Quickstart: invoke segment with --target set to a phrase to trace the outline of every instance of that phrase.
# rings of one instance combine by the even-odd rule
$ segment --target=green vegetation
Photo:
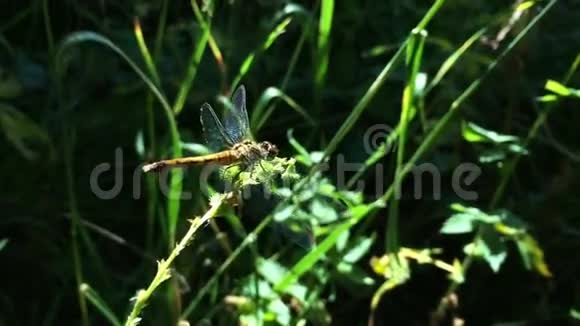
[[[580,318],[579,261],[575,259],[580,248],[580,188],[577,126],[579,121],[580,9],[573,1],[542,0],[532,1],[293,1],[56,1],[40,0],[5,4],[0,15],[0,142],[1,162],[0,276],[0,324],[35,325],[386,325],[474,325],[578,322]],[[243,84],[248,92],[247,106],[253,137],[277,144],[280,156],[248,167],[193,167],[143,174],[143,164],[161,159],[208,154],[200,121],[200,106],[206,101],[222,113],[232,92]]]

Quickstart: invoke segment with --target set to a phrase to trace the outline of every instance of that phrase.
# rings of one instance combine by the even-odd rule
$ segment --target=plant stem
[[[172,251],[167,259],[159,261],[157,272],[147,289],[143,290],[139,290],[135,298],[135,304],[125,323],[126,326],[136,326],[140,320],[139,316],[141,312],[158,286],[171,277],[170,271],[170,267],[174,260],[191,241],[194,235],[200,227],[207,225],[210,219],[214,217],[224,202],[231,197],[230,193],[222,195],[216,196],[215,199],[210,202],[210,208],[202,217],[191,220],[191,225],[187,232]]]

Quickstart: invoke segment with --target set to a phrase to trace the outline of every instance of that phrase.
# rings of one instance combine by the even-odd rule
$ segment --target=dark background
[[[76,210],[82,219],[121,236],[129,245],[121,245],[91,229],[78,241],[83,278],[123,321],[135,290],[146,286],[154,274],[155,260],[167,255],[166,241],[159,221],[165,217],[163,202],[155,214],[159,218],[151,228],[146,222],[148,199],[144,179],[141,199],[134,199],[129,182],[141,162],[153,159],[140,154],[135,144],[146,131],[148,121],[153,121],[157,145],[154,158],[171,156],[170,138],[165,117],[158,103],[153,104],[153,120],[148,120],[146,107],[149,90],[132,69],[111,50],[94,42],[71,47],[64,56],[69,66],[62,79],[56,71],[59,43],[73,31],[88,30],[104,35],[146,71],[133,31],[133,19],[138,18],[151,51],[154,47],[163,1],[3,1],[0,12],[0,88],[16,90],[0,93],[0,238],[9,240],[0,253],[0,325],[80,324],[80,312],[76,288],[70,217]],[[549,279],[524,268],[514,246],[509,246],[509,256],[499,273],[493,273],[484,262],[475,262],[459,292],[458,315],[469,324],[574,322],[569,311],[579,307],[578,256],[580,241],[578,170],[580,145],[577,130],[580,119],[577,99],[564,99],[553,109],[516,169],[500,205],[523,218],[544,252],[553,277]],[[450,213],[449,204],[456,201],[449,186],[453,167],[459,162],[477,162],[482,149],[461,138],[460,120],[471,121],[499,133],[525,137],[543,107],[535,98],[547,94],[544,85],[548,79],[562,81],[580,49],[580,5],[575,1],[559,1],[508,55],[471,97],[457,118],[423,162],[434,162],[443,172],[442,200],[412,199],[412,180],[405,183],[406,194],[400,201],[400,237],[403,246],[417,248],[443,248],[445,261],[464,256],[463,249],[473,235],[450,236],[437,233]],[[331,33],[328,71],[323,89],[317,94],[315,80],[319,7],[310,1],[298,3],[315,19],[285,91],[314,118],[314,127],[283,103],[255,137],[277,143],[286,158],[297,154],[287,140],[287,129],[310,151],[323,150],[393,54],[430,7],[429,1],[336,1]],[[205,100],[217,106],[216,95],[226,93],[246,55],[256,51],[278,21],[277,17],[289,1],[216,1],[211,31],[223,55],[224,74],[207,46],[182,113],[176,118],[183,141],[203,143],[198,109]],[[431,79],[446,58],[479,28],[488,27],[486,37],[491,38],[510,21],[514,4],[507,1],[448,1],[429,25],[422,69]],[[385,295],[376,314],[375,323],[426,325],[449,283],[444,272],[419,264],[408,282]],[[201,30],[188,1],[168,1],[165,31],[155,60],[165,96],[174,100]],[[357,264],[378,282],[370,288],[345,283],[333,277],[320,289],[324,307],[334,324],[367,324],[371,297],[384,279],[370,271],[369,257],[383,255],[386,209],[367,228],[367,234],[375,233],[378,238],[368,254]],[[425,100],[429,127],[435,124],[464,90],[547,3],[540,2],[523,16],[496,51],[478,41]],[[406,72],[402,62],[381,88],[334,155],[343,155],[350,162],[362,162],[367,156],[363,144],[366,130],[378,123],[394,126],[398,123]],[[249,113],[266,87],[281,85],[302,30],[300,19],[294,20],[268,50],[259,54],[242,82],[247,88]],[[183,295],[184,306],[227,257],[208,230],[177,263],[191,291]],[[224,280],[189,319],[192,325],[204,319],[211,324],[239,324],[235,311],[222,303],[225,296],[235,292],[239,280],[255,273],[246,252],[225,273]],[[125,182],[119,195],[109,201],[96,198],[89,185],[90,172],[101,162],[113,163],[117,147],[123,150],[122,174]],[[497,164],[486,164],[472,188],[480,197],[469,205],[486,209],[502,175]],[[160,290],[146,309],[144,324],[168,324],[166,301],[174,302]],[[183,201],[177,235],[185,233],[186,219],[204,211],[206,197]],[[254,228],[272,205],[249,201],[242,221],[248,231]],[[279,232],[273,227],[264,234],[260,252],[274,254],[281,241]],[[408,137],[409,155],[424,139],[425,131],[413,120]],[[89,319],[97,326],[107,322],[89,303]],[[394,154],[381,161],[390,179],[394,168]],[[116,184],[110,172],[98,180],[104,190]],[[298,245],[283,252],[288,257],[300,257],[307,252]],[[324,261],[316,269],[332,274],[332,262]],[[374,184],[374,172],[363,175],[366,184]],[[373,186],[365,188],[365,198],[373,199]],[[568,85],[579,87],[577,73]],[[327,174],[335,182],[335,170]],[[242,240],[232,235],[234,244]]]

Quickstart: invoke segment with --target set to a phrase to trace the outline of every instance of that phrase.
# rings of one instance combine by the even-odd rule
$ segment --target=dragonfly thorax
[[[250,140],[246,140],[236,144],[230,149],[234,152],[238,154],[239,159],[243,160],[247,162],[254,162],[260,160],[267,159],[271,159],[275,157],[278,153],[278,149],[275,145],[271,143],[266,141],[258,143]]]

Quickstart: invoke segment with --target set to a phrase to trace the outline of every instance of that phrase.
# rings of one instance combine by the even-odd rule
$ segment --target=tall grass
[[[62,157],[70,231],[71,267],[77,293],[76,298],[82,326],[105,321],[113,325],[128,325],[204,321],[257,325],[268,324],[330,324],[341,319],[340,306],[349,312],[343,290],[361,294],[353,305],[365,313],[369,324],[381,323],[381,303],[395,287],[415,281],[413,263],[429,264],[445,272],[450,281],[425,295],[438,304],[423,311],[437,325],[451,308],[448,298],[457,294],[461,285],[473,284],[467,276],[475,261],[483,256],[462,248],[441,258],[432,257],[440,252],[430,241],[409,241],[403,231],[410,228],[404,216],[410,211],[403,201],[404,186],[417,164],[439,153],[441,143],[462,125],[457,117],[474,113],[469,106],[490,79],[556,5],[556,0],[542,2],[530,1],[512,8],[528,15],[496,51],[477,48],[483,36],[497,27],[490,18],[470,21],[470,36],[461,35],[442,57],[433,39],[447,37],[441,28],[454,4],[444,0],[435,0],[424,13],[415,2],[376,6],[397,16],[402,11],[415,18],[413,24],[403,20],[409,30],[400,34],[395,46],[364,62],[375,66],[371,69],[360,68],[360,77],[341,79],[339,65],[343,65],[341,44],[347,44],[350,27],[376,13],[335,0],[322,0],[307,4],[287,3],[275,10],[265,6],[266,19],[260,21],[260,34],[245,38],[253,40],[241,54],[224,33],[224,17],[231,13],[230,20],[256,18],[227,1],[189,1],[186,16],[192,25],[170,23],[182,5],[165,0],[158,3],[155,32],[148,34],[147,17],[134,17],[131,48],[105,33],[84,30],[70,33],[59,42],[54,33],[55,17],[49,1],[38,1],[61,124]],[[215,94],[218,103],[241,84],[248,82],[252,132],[259,141],[266,134],[287,136],[291,149],[278,137],[282,155],[291,158],[277,171],[279,161],[264,162],[239,179],[263,184],[252,187],[252,198],[238,198],[228,192],[207,198],[199,191],[191,202],[181,200],[185,191],[201,189],[180,169],[171,170],[167,197],[160,195],[157,175],[145,175],[147,199],[138,202],[145,212],[144,225],[125,232],[143,232],[145,253],[162,253],[154,275],[113,277],[107,258],[83,226],[83,203],[96,200],[81,198],[75,130],[89,121],[68,116],[76,96],[66,91],[72,52],[87,43],[96,44],[121,61],[144,87],[143,128],[143,149],[137,160],[152,161],[169,151],[171,157],[183,157],[189,147],[197,147],[198,124],[189,131],[180,120],[198,116],[198,99],[213,103]],[[511,181],[561,98],[557,99],[545,105],[522,137],[521,151],[500,161],[497,184],[489,197],[462,209],[486,217],[514,208],[505,203]],[[353,148],[354,138],[372,122],[386,125],[396,120],[393,130],[374,151],[365,155],[341,188],[330,167],[342,155],[341,150]],[[190,40],[186,63],[176,79],[169,75],[165,47],[171,40],[171,28],[182,28],[195,37]],[[379,175],[387,186],[374,197],[354,187],[380,166],[391,169]],[[504,221],[492,225],[505,241],[530,235]],[[1,34],[37,11],[29,8],[0,26]],[[464,247],[481,242],[490,225],[481,222],[474,227],[473,240]],[[563,87],[571,83],[580,63],[578,55],[561,81]],[[171,313],[165,313],[154,297],[162,292],[164,283],[170,283],[162,301]],[[77,6],[78,15],[95,22],[99,16]],[[251,202],[260,191],[272,191],[273,198]],[[378,113],[373,102],[399,104]],[[384,40],[365,34],[382,49],[389,49]],[[531,235],[538,259],[543,260],[544,253]],[[286,239],[285,234],[293,240],[307,238],[308,246]],[[4,47],[15,53],[9,42],[0,34]],[[276,176],[264,183],[269,167]],[[356,90],[342,88],[356,79]],[[429,108],[434,98],[443,110]],[[439,215],[450,211],[438,202]],[[217,78],[206,78],[207,71],[220,74]],[[10,120],[0,115],[0,128]],[[224,228],[216,216],[226,216]],[[88,276],[94,274],[100,275],[99,283]],[[203,209],[202,218],[190,218]],[[488,210],[475,208],[485,202]],[[426,248],[409,249],[417,244]]]

